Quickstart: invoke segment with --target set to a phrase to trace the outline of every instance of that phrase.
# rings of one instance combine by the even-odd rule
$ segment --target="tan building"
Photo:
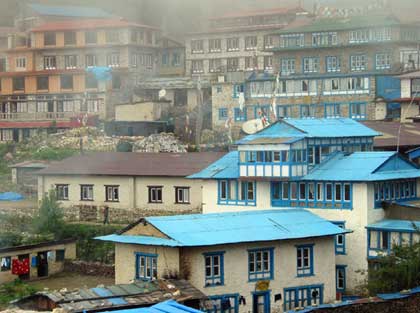
[[[48,190],[55,190],[58,198],[68,217],[77,220],[103,220],[107,214],[110,220],[129,221],[135,219],[146,210],[152,214],[183,212],[201,212],[202,203],[201,184],[185,177],[204,168],[222,156],[224,153],[143,153],[107,152],[74,156],[52,165],[45,169],[38,172],[38,196],[40,200]]]
[[[176,277],[185,278],[212,300],[213,305],[205,309],[209,312],[218,312],[230,309],[234,312],[283,312],[298,307],[302,307],[331,302],[335,299],[335,275],[334,236],[345,231],[307,211],[290,209],[282,211],[271,211],[184,215],[168,217],[153,217],[142,219],[128,227],[118,234],[105,236],[96,239],[114,242],[116,246],[116,283],[127,283],[134,280],[152,280],[167,277]],[[300,294],[306,295],[303,299]]]
[[[4,283],[13,281],[17,279],[26,280],[47,277],[50,275],[60,272],[64,269],[64,260],[74,260],[76,257],[76,242],[72,239],[68,240],[65,240],[41,243],[37,244],[5,248],[0,248],[0,282]]]

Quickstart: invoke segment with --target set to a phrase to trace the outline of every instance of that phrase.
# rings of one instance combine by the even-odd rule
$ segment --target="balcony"
[[[78,117],[82,115],[86,114],[86,112],[36,112],[32,113],[26,112],[21,112],[17,113],[0,113],[0,120],[26,121],[41,120],[68,120],[71,118]]]

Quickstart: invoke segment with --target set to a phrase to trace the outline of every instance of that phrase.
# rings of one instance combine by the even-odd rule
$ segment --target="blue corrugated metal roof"
[[[319,119],[295,119],[281,120],[262,130],[252,135],[247,136],[237,142],[237,144],[245,144],[253,140],[263,138],[282,138],[286,137],[317,138],[357,137],[373,137],[381,134],[352,119],[344,118],[330,119],[323,118]]]
[[[32,3],[27,5],[36,12],[41,15],[57,16],[78,17],[92,17],[101,18],[112,17],[112,15],[105,11],[99,8],[90,7],[74,6],[55,6],[39,4]]]
[[[120,310],[108,311],[103,312],[105,313],[202,313],[204,312],[186,306],[178,303],[173,300],[169,300],[164,302],[159,303],[150,307],[137,308],[131,309]]]
[[[164,244],[176,247],[199,246],[204,246],[236,243],[294,239],[335,235],[348,232],[310,212],[302,209],[283,209],[279,210],[230,212],[207,214],[200,214],[154,217],[146,217],[145,220],[174,241],[165,240]],[[129,243],[153,245],[163,245],[159,240],[151,241],[145,236],[130,236]],[[110,235],[96,238],[100,240],[127,243],[126,235]],[[133,237],[137,238],[136,242],[132,242]]]
[[[92,291],[98,295],[102,297],[109,297],[114,295],[111,291],[105,288],[97,287],[95,288],[91,288]],[[113,298],[109,298],[106,300],[110,301],[113,305],[123,305],[128,303],[121,297],[115,297]]]
[[[191,175],[186,178],[199,179],[236,179],[239,175],[239,164],[238,166],[239,158],[239,151],[232,151],[225,155],[221,158],[204,169],[197,173]]]
[[[419,230],[420,228],[420,221],[399,220],[389,219],[385,219],[378,222],[366,226],[367,229],[388,230],[412,232],[416,230],[414,226],[415,225]]]
[[[342,153],[338,153],[329,160],[317,166],[308,174],[301,179],[305,180],[338,181],[375,181],[395,179],[403,179],[420,177],[420,170],[414,165],[403,159],[394,152],[355,152],[349,155]]]
[[[134,244],[138,244],[140,240],[143,244],[147,245],[168,246],[178,246],[181,244],[175,240],[171,239],[155,237],[148,236],[128,235],[118,235],[112,234],[110,235],[96,237],[96,239],[101,240],[121,243]]]

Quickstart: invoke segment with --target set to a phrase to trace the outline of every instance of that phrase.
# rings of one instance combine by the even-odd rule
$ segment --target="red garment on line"
[[[20,261],[17,259],[13,259],[12,262],[12,274],[15,275],[21,275],[28,274],[29,272],[29,259],[24,259],[21,261]]]

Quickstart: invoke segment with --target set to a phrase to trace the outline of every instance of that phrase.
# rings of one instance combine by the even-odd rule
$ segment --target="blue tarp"
[[[204,313],[201,311],[197,310],[193,308],[188,307],[184,305],[180,304],[173,300],[167,300],[169,301],[162,302],[152,306],[151,307],[141,308],[128,309],[105,312],[103,313],[136,313]]]
[[[111,67],[89,67],[85,69],[88,73],[92,73],[95,77],[97,80],[104,81],[108,81],[112,79]]]
[[[3,193],[0,193],[0,201],[19,201],[24,199],[24,198],[21,194],[13,192],[7,192]]]

